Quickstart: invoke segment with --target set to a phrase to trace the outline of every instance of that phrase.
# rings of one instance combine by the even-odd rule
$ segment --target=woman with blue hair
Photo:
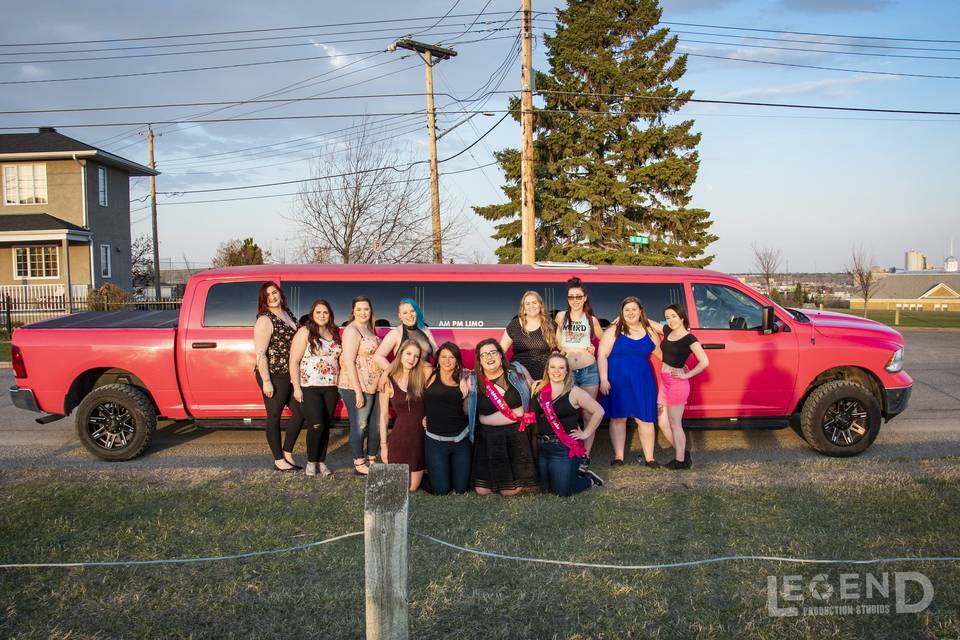
[[[438,348],[435,340],[431,331],[426,325],[423,312],[415,300],[411,298],[401,298],[398,309],[398,317],[401,323],[392,329],[383,339],[375,355],[375,362],[384,372],[389,368],[388,353],[396,357],[399,347],[408,340],[413,340],[421,346],[423,356],[421,362],[425,364],[432,360]]]

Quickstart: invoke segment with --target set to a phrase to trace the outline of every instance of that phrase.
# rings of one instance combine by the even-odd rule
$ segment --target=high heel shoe
[[[299,470],[303,469],[303,467],[299,465],[296,464],[294,460],[287,459],[284,455],[284,460],[288,465],[289,463],[294,470]]]
[[[296,470],[296,467],[285,468],[279,467],[275,461],[273,465],[274,470],[278,472],[292,472]]]

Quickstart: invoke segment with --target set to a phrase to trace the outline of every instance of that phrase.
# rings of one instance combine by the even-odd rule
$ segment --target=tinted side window
[[[214,284],[208,291],[204,310],[203,326],[211,327],[252,327],[255,323],[259,288],[264,282],[230,282]]]
[[[357,296],[365,296],[371,299],[377,326],[397,325],[397,307],[401,298],[408,297],[416,299],[414,285],[406,282],[336,281],[284,281],[282,284],[286,293],[291,310],[297,319],[308,312],[313,301],[320,298],[326,299],[331,305],[337,325],[343,326],[350,316],[352,299]],[[428,321],[432,321],[428,314]]]
[[[419,288],[421,295],[420,301],[428,323],[435,327],[486,327],[503,328],[517,315],[522,295],[527,291],[536,291],[541,295],[549,313],[554,284],[527,282],[424,282]]]
[[[588,280],[585,284],[589,299],[595,314],[604,326],[618,317],[621,303],[627,296],[635,296],[640,300],[648,317],[654,321],[663,322],[663,308],[670,304],[677,304],[686,309],[682,283],[590,283]],[[558,289],[557,298],[562,310],[566,308],[565,302],[566,288]]]
[[[725,285],[709,284],[693,284],[693,292],[697,313],[699,328],[708,329],[736,329],[743,330],[747,329],[756,330],[761,328],[762,320],[762,306],[757,302],[741,292]]]

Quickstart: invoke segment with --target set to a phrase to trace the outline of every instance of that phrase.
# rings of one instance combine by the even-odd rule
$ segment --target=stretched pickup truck
[[[12,340],[12,364],[17,384],[9,390],[15,407],[49,414],[37,420],[42,424],[74,413],[79,439],[91,453],[106,460],[128,460],[146,451],[159,418],[216,421],[264,418],[265,411],[254,375],[253,331],[258,287],[267,280],[281,284],[296,317],[306,313],[314,299],[326,298],[340,323],[348,317],[353,296],[364,295],[372,300],[380,332],[385,332],[401,298],[412,297],[420,303],[439,343],[449,340],[458,344],[472,367],[472,350],[481,339],[500,336],[526,291],[538,291],[552,312],[565,300],[567,278],[576,275],[584,281],[593,310],[603,325],[616,318],[623,297],[638,296],[652,319],[660,321],[666,304],[679,304],[687,309],[692,329],[710,356],[710,367],[694,379],[685,415],[686,426],[706,428],[779,428],[798,423],[803,437],[815,450],[830,456],[850,456],[862,452],[875,440],[881,425],[906,409],[913,381],[902,369],[903,339],[899,333],[878,323],[846,315],[783,309],[732,277],[714,271],[680,268],[609,267],[549,263],[533,265],[268,265],[208,270],[189,279],[180,311],[83,312],[16,328]]]

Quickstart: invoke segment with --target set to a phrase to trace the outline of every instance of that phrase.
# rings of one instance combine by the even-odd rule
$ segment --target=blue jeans
[[[598,365],[595,361],[594,363],[572,371],[574,383],[577,387],[592,386],[598,386],[600,381]]]
[[[469,438],[465,438],[458,443],[438,441],[424,435],[424,452],[426,469],[429,476],[433,495],[446,495],[452,490],[458,493],[464,493],[468,490],[469,486],[472,451]]]
[[[568,458],[568,448],[556,439],[548,443],[538,442],[538,462],[539,484],[541,492],[549,492],[564,497],[573,495],[582,491],[591,486],[589,478],[578,475],[580,457]]]
[[[350,389],[340,388],[339,393],[347,410],[350,428],[349,435],[349,441],[353,458],[358,459],[378,455],[380,446],[378,394],[363,393],[364,401],[364,407],[357,409],[356,404],[356,395],[354,390]],[[365,431],[367,436],[366,453],[364,449],[364,441]]]

